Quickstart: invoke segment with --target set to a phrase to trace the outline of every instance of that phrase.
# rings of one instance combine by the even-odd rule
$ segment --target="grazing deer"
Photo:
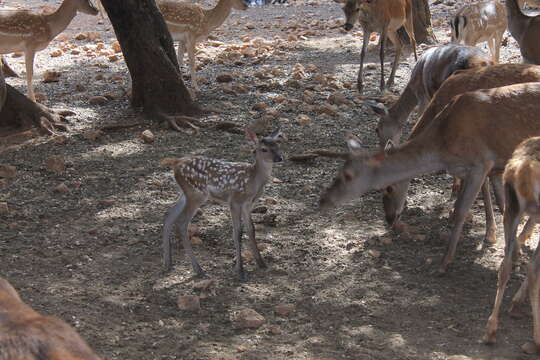
[[[453,176],[464,179],[454,207],[453,226],[447,252],[439,269],[442,273],[446,272],[448,265],[453,261],[466,216],[486,178],[489,174],[501,172],[516,146],[525,139],[531,136],[540,135],[540,121],[537,115],[540,108],[540,83],[525,83],[492,89],[469,92],[456,96],[449,103],[424,130],[410,140],[396,148],[388,147],[385,151],[369,154],[359,151],[361,144],[352,144],[356,151],[351,154],[331,186],[321,196],[320,203],[321,209],[328,209],[348,200],[358,197],[371,190],[387,188],[389,185],[399,183],[420,175],[445,170]]]
[[[232,8],[240,10],[246,10],[248,6],[244,0],[219,0],[218,4],[213,9],[205,9],[196,4],[183,2],[165,1],[159,1],[158,5],[173,39],[179,42],[177,54],[179,66],[182,67],[184,54],[187,51],[189,62],[191,80],[195,90],[199,91],[195,73],[195,46],[197,42],[205,40],[210,32],[223,24],[229,15]]]
[[[491,54],[494,61],[499,62],[500,54],[500,49],[504,33],[507,28],[507,23],[505,7],[497,0],[467,4],[462,7],[456,14],[450,23],[451,29],[451,41],[454,43],[459,43],[472,46],[485,41],[488,45]]]
[[[48,14],[37,14],[26,11],[0,11],[0,54],[5,54],[19,51],[23,51],[25,55],[26,72],[28,92],[28,97],[35,102],[35,96],[32,84],[33,76],[33,68],[35,53],[46,48],[50,42],[68,26],[78,11],[91,15],[97,15],[98,11],[89,0],[64,0],[62,4],[54,13]]]
[[[524,14],[521,10],[517,0],[506,0],[507,15],[508,23],[508,29],[510,33],[519,44],[520,50],[524,63],[535,64],[540,65],[540,44],[539,40],[540,36],[540,15],[536,16],[529,16]]]
[[[396,49],[395,57],[390,76],[386,84],[388,86],[393,85],[395,73],[401,56],[402,44],[397,33],[398,28],[404,27],[411,41],[415,58],[417,61],[416,47],[416,43],[413,26],[413,21],[412,4],[411,0],[333,0],[339,3],[345,3],[343,9],[346,19],[344,26],[345,30],[350,31],[358,20],[363,30],[363,42],[360,59],[360,65],[357,83],[358,91],[362,93],[363,85],[363,67],[366,50],[369,43],[369,38],[373,32],[380,33],[380,53],[381,75],[380,86],[381,92],[385,87],[384,70],[385,48],[387,37],[390,38]]]
[[[9,360],[101,360],[72,327],[58,318],[39,314],[21,300],[16,290],[10,285],[8,281],[0,277],[0,359]]]
[[[380,118],[376,130],[381,148],[385,146],[388,140],[392,140],[395,145],[399,143],[403,128],[411,112],[418,104],[418,113],[422,114],[432,97],[446,79],[456,71],[484,66],[492,65],[493,61],[482,51],[475,47],[463,45],[451,44],[430,48],[420,57],[411,74],[409,82],[397,102],[389,110],[383,104],[367,103]]]
[[[247,227],[250,248],[260,269],[266,267],[257,247],[255,237],[255,231],[251,217],[251,212],[254,202],[262,195],[264,187],[271,178],[273,163],[284,161],[277,141],[282,137],[281,131],[276,131],[271,135],[258,140],[254,132],[246,128],[246,138],[254,144],[255,164],[243,163],[235,163],[217,160],[199,156],[186,157],[178,159],[164,159],[161,165],[173,165],[175,178],[182,191],[180,198],[168,212],[164,222],[163,235],[163,258],[165,267],[168,272],[172,267],[172,250],[171,237],[174,224],[176,224],[186,253],[190,260],[194,271],[201,277],[205,277],[204,271],[198,263],[194,255],[188,235],[188,226],[196,212],[209,198],[215,200],[227,203],[230,208],[233,227],[233,237],[236,253],[236,270],[241,281],[246,281],[241,254],[242,221]]]
[[[516,239],[517,228],[523,215],[528,214],[538,220],[540,213],[540,137],[535,137],[527,140],[517,147],[512,157],[506,165],[503,176],[505,193],[504,229],[505,233],[505,254],[499,269],[497,291],[494,306],[488,321],[486,333],[484,340],[488,343],[495,343],[500,308],[505,290],[512,268],[512,259],[516,250],[520,248],[520,243]],[[533,261],[527,266],[527,276],[512,302],[512,308],[523,303],[528,292],[533,316],[535,352],[540,348],[540,303],[539,299],[540,281],[540,245],[535,252]]]
[[[497,64],[492,66],[478,68],[456,73],[444,82],[431,101],[409,136],[410,141],[427,129],[437,116],[454,97],[465,92],[499,87],[513,84],[529,82],[540,82],[540,66],[520,64]],[[383,192],[383,204],[386,218],[390,226],[398,223],[405,206],[410,179],[387,186]],[[483,199],[485,204],[486,218],[486,240],[492,243],[496,241],[496,226],[494,218],[488,184],[486,183],[483,188]],[[500,209],[504,208],[502,184],[499,176],[493,174],[490,178],[494,186],[495,193]],[[520,242],[525,242],[531,235],[534,228],[534,221],[528,221],[520,236]]]

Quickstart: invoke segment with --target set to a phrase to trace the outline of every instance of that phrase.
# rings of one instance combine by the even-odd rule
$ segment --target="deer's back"
[[[434,120],[432,126],[425,130],[425,135],[431,134],[432,141],[436,142],[449,157],[461,159],[465,162],[475,162],[479,160],[494,160],[496,169],[502,170],[516,147],[526,138],[540,135],[540,119],[537,115],[540,111],[540,83],[530,83],[518,84],[491,89],[464,93],[454,98]]]
[[[81,337],[77,334],[75,330],[63,321],[55,317],[43,316],[21,301],[15,289],[5,280],[0,277],[0,360],[101,360],[93,352]]]
[[[499,64],[491,66],[475,68],[454,74],[444,82],[440,88],[435,94],[429,105],[411,132],[410,139],[421,133],[435,118],[452,99],[453,97],[466,92],[484,89],[496,88],[513,84],[540,81],[540,66],[521,64]]]

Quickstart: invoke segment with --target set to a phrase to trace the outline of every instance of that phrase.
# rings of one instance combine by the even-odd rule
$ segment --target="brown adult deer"
[[[398,144],[405,124],[411,112],[418,104],[418,113],[422,114],[432,97],[446,79],[456,71],[490,65],[494,64],[487,54],[475,47],[463,45],[451,44],[428,49],[419,59],[412,72],[408,83],[397,102],[389,110],[383,104],[367,103],[380,118],[376,130],[381,148],[385,146],[388,140],[392,140],[394,144]]]
[[[21,300],[16,290],[4,279],[0,277],[0,359],[7,360],[101,360],[72,327],[58,318],[39,314]]]
[[[505,7],[497,0],[491,0],[482,2],[467,4],[460,8],[450,23],[451,27],[451,38],[452,42],[473,46],[482,42],[487,42],[491,54],[494,61],[499,62],[500,54],[500,48],[504,33],[507,28],[507,21]]]
[[[540,81],[540,67],[535,65],[515,64],[500,64],[489,67],[473,69],[457,73],[446,80],[437,92],[409,136],[409,140],[419,135],[433,122],[436,117],[455,96],[466,92],[475,90],[493,88],[520,83]],[[386,219],[390,225],[397,224],[401,217],[406,201],[410,180],[387,186],[383,192],[383,202]],[[492,243],[496,241],[496,227],[489,192],[489,188],[486,183],[483,188],[483,193],[486,215],[486,240]],[[499,175],[494,174],[491,178],[499,205],[502,210],[504,206],[502,186]],[[519,241],[524,242],[531,235],[534,228],[534,221],[529,221],[524,228]]]
[[[517,0],[506,0],[505,4],[506,4],[508,24],[508,30],[517,42],[519,44],[520,50],[524,63],[535,64],[540,65],[540,44],[539,40],[540,36],[540,15],[536,16],[529,16],[524,14],[521,10]]]
[[[487,176],[492,173],[502,172],[505,164],[518,144],[530,136],[540,135],[540,122],[536,112],[540,110],[540,83],[525,83],[492,89],[469,92],[456,96],[436,117],[429,126],[398,148],[372,154],[353,152],[332,184],[321,196],[320,204],[322,209],[328,209],[350,199],[358,197],[371,190],[384,188],[420,175],[445,170],[453,176],[464,179],[454,207],[453,226],[447,252],[440,267],[440,272],[446,272],[448,265],[453,261],[466,216]]]
[[[527,140],[517,147],[512,157],[505,167],[503,178],[505,191],[504,229],[505,233],[505,254],[499,269],[497,291],[494,306],[488,321],[486,333],[484,340],[488,343],[494,343],[496,339],[496,334],[500,309],[505,290],[512,268],[512,260],[520,245],[516,238],[517,228],[523,215],[528,214],[538,220],[540,213],[540,137],[534,137]],[[529,347],[525,348],[528,352],[536,352],[540,347],[540,303],[539,299],[540,281],[540,245],[535,252],[533,261],[527,265],[527,277],[523,282],[512,302],[512,309],[524,302],[528,292],[533,316],[534,350]]]
[[[280,131],[276,131],[272,134],[259,140],[251,130],[246,129],[246,137],[255,147],[255,160],[254,164],[244,163],[235,163],[196,156],[177,159],[164,159],[161,165],[173,165],[175,178],[182,191],[180,198],[168,212],[164,222],[163,235],[163,259],[166,270],[170,270],[172,266],[172,233],[175,222],[187,256],[190,260],[194,271],[201,277],[205,277],[204,271],[198,263],[194,255],[188,235],[188,226],[196,212],[208,199],[212,199],[229,204],[233,227],[233,237],[236,253],[236,270],[241,281],[246,281],[241,254],[242,232],[242,221],[246,225],[248,234],[250,249],[260,269],[266,267],[257,247],[255,237],[255,231],[251,217],[251,212],[254,202],[262,195],[265,185],[271,178],[273,164],[283,160],[278,141],[282,135]]]
[[[363,43],[360,58],[360,65],[357,83],[358,91],[362,93],[363,87],[363,67],[366,50],[369,43],[369,39],[372,33],[376,32],[380,34],[380,56],[381,72],[380,89],[384,91],[385,85],[390,86],[394,83],[394,78],[401,54],[402,48],[402,44],[397,33],[398,28],[404,27],[411,41],[415,58],[417,61],[416,47],[416,43],[413,26],[413,17],[411,0],[333,0],[339,3],[345,3],[343,9],[346,19],[344,29],[348,31],[352,29],[358,20],[363,30]],[[385,47],[387,37],[391,40],[396,49],[395,58],[392,67],[391,73],[388,80],[385,84],[384,73]]]
[[[20,51],[24,52],[25,58],[26,73],[28,92],[28,97],[35,102],[35,96],[32,84],[34,59],[36,52],[40,51],[46,48],[53,39],[59,34],[64,31],[79,11],[86,14],[93,15],[97,15],[98,11],[89,0],[64,0],[60,7],[54,13],[48,14],[38,14],[27,11],[0,11],[0,54],[5,54]]]
[[[173,39],[179,42],[177,54],[179,64],[182,68],[184,53],[187,51],[189,62],[190,74],[193,87],[196,91],[199,91],[195,73],[195,43],[205,40],[210,32],[223,24],[229,15],[232,8],[240,10],[246,10],[248,6],[244,0],[219,0],[218,4],[213,9],[206,9],[196,4],[184,2],[164,1],[159,1],[158,5]]]

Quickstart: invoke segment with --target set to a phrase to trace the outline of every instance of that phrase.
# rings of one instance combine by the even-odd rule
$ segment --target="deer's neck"
[[[209,10],[206,10],[205,16],[207,20],[206,25],[209,32],[216,28],[222,25],[227,18],[230,14],[232,6],[229,0],[219,0],[218,4],[213,8]]]
[[[255,162],[252,168],[252,180],[256,187],[260,188],[270,181],[272,173],[273,163],[256,158]]]
[[[519,42],[521,35],[524,33],[530,19],[527,15],[523,14],[520,8],[517,0],[505,0],[506,5],[508,22],[508,29],[514,38]]]
[[[441,170],[445,168],[439,155],[438,149],[422,142],[411,141],[404,144],[396,151],[386,155],[379,163],[373,166],[372,175],[372,184],[371,189],[380,189],[396,183],[400,182],[425,174]]]
[[[389,113],[392,119],[395,119],[399,124],[403,126],[407,120],[409,115],[414,109],[418,103],[418,99],[410,87],[407,86],[397,102],[389,109]]]
[[[48,15],[45,15],[45,19],[50,29],[52,38],[56,37],[59,34],[65,30],[72,20],[76,15],[77,9],[75,5],[72,0],[64,0],[60,7],[53,13]]]

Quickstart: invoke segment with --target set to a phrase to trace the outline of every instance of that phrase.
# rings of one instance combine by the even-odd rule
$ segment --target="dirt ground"
[[[502,257],[502,225],[498,228],[499,245],[477,250],[485,229],[481,203],[474,206],[472,219],[466,226],[455,263],[444,278],[433,274],[446,248],[450,187],[449,176],[438,174],[415,179],[410,190],[409,207],[403,219],[415,228],[410,235],[393,234],[385,225],[379,193],[373,192],[322,217],[317,211],[317,201],[322,188],[330,182],[341,162],[322,158],[302,164],[285,161],[274,168],[274,179],[267,187],[261,202],[267,214],[254,214],[259,244],[270,268],[261,271],[248,262],[249,283],[238,283],[232,268],[233,252],[229,214],[225,207],[209,202],[195,218],[202,243],[195,246],[196,256],[216,284],[202,299],[199,312],[181,311],[176,304],[178,296],[196,294],[192,270],[181,248],[175,253],[175,269],[166,275],[162,270],[160,234],[164,215],[177,196],[170,169],[159,167],[160,158],[196,154],[237,161],[251,161],[251,150],[243,136],[205,128],[197,137],[181,134],[139,117],[128,104],[129,76],[120,53],[118,61],[112,61],[114,34],[107,20],[79,14],[68,28],[36,59],[36,90],[47,97],[42,102],[55,109],[66,108],[76,111],[63,138],[30,137],[20,145],[5,145],[0,151],[0,163],[17,166],[17,177],[0,182],[0,201],[9,204],[9,214],[0,215],[0,275],[9,279],[28,303],[43,313],[59,316],[75,327],[105,359],[528,359],[519,346],[532,338],[531,316],[516,320],[503,313],[497,345],[489,348],[480,342],[495,294],[497,269]],[[361,29],[345,34],[338,27],[343,21],[339,5],[315,0],[235,11],[212,39],[199,47],[199,76],[203,83],[198,102],[224,109],[224,114],[207,117],[202,121],[228,121],[243,125],[255,122],[268,129],[279,126],[290,140],[282,146],[286,156],[317,148],[345,151],[343,137],[348,130],[360,136],[367,150],[376,148],[375,128],[377,118],[365,107],[353,86],[357,75]],[[455,1],[437,1],[431,6],[439,42],[448,42],[447,17],[458,6]],[[236,329],[233,317],[244,308],[254,309],[267,319],[264,325],[254,330]],[[365,95],[380,99],[376,50],[369,53]],[[411,56],[402,59],[392,94],[397,95],[403,89],[414,64]],[[46,170],[45,160],[54,154],[66,158],[67,169],[59,175]],[[505,311],[524,274],[523,265],[513,273],[503,306]],[[507,33],[508,41],[502,50],[502,61],[520,62],[516,43]],[[333,92],[344,94],[349,102],[324,112],[320,107]],[[143,125],[118,131],[108,131],[94,139],[95,131],[103,126],[143,121]],[[286,317],[276,314],[276,304],[294,304],[297,310]],[[41,8],[41,2],[6,0],[3,5]],[[60,71],[59,83],[42,83],[45,70]],[[138,134],[148,128],[157,136],[154,144],[143,144]],[[216,84],[216,75],[223,72],[233,73],[233,84]],[[106,94],[112,99],[103,105],[89,105],[89,97]],[[8,56],[8,61],[23,75],[23,58]],[[7,81],[25,93],[24,77]],[[261,102],[272,109],[264,116],[252,107]],[[67,186],[67,192],[54,191],[61,182]],[[80,32],[89,36],[85,41],[73,39]],[[54,8],[61,2],[57,0],[45,4]],[[523,261],[532,254],[527,248]],[[61,48],[61,56],[50,55]]]

